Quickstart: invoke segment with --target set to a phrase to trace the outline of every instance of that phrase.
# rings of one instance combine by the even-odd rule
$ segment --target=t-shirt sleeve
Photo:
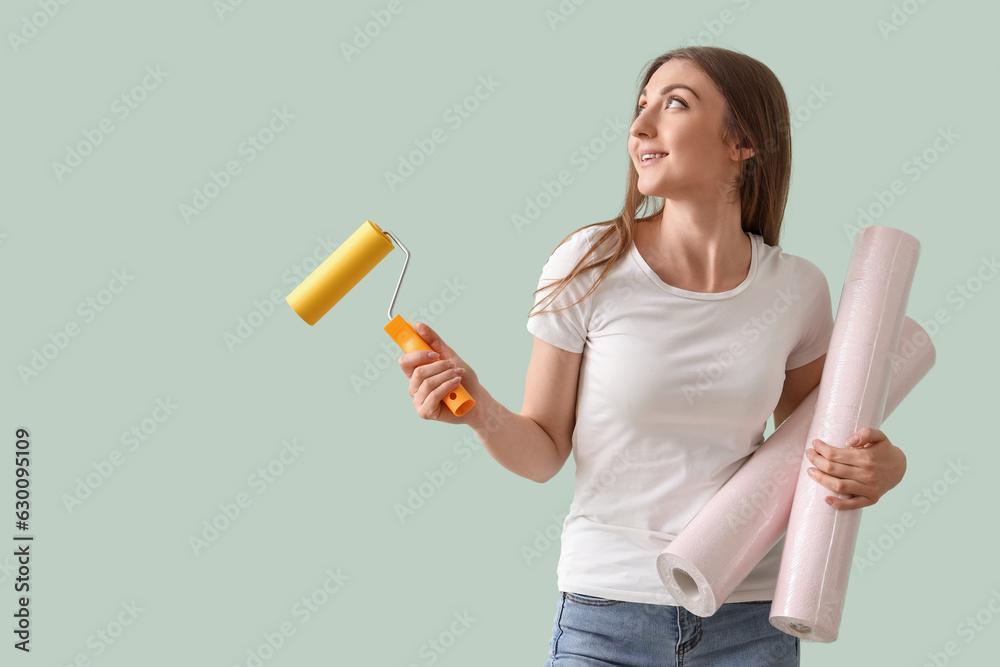
[[[580,303],[556,312],[551,311],[569,306],[580,299],[593,285],[593,268],[578,275],[553,299],[551,295],[556,290],[556,282],[570,273],[579,260],[588,252],[591,246],[586,230],[580,230],[554,250],[543,268],[537,287],[542,289],[535,294],[535,306],[527,322],[527,331],[546,342],[571,352],[580,353],[584,349],[593,301],[593,293]],[[587,264],[594,260],[592,256],[587,259]]]
[[[804,259],[796,274],[799,298],[804,313],[798,342],[789,355],[786,362],[786,370],[797,368],[812,362],[827,352],[831,340],[834,322],[830,292],[828,282],[822,270],[813,263]]]

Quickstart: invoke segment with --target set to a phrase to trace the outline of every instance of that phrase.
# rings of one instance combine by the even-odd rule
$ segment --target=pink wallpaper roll
[[[892,370],[892,358],[898,346],[907,303],[919,253],[919,242],[911,235],[889,227],[875,226],[863,229],[856,240],[844,284],[816,404],[806,443],[818,438],[831,445],[842,448],[847,438],[862,427],[881,427]],[[861,510],[836,510],[824,501],[833,493],[805,474],[811,464],[803,455],[792,504],[770,619],[773,626],[806,641],[835,642],[839,631]]]
[[[795,488],[819,391],[817,386],[727,482],[657,558],[656,567],[662,582],[677,602],[693,613],[705,617],[713,615],[757,564],[778,541],[787,528]],[[930,338],[917,322],[907,317],[904,321],[885,409],[886,418],[897,407],[935,363],[935,351]]]

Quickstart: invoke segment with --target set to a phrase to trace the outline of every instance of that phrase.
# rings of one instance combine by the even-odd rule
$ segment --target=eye
[[[686,104],[681,98],[677,97],[670,97],[666,100],[668,101],[667,108],[670,108],[670,103],[675,101],[680,103],[683,108],[688,108]],[[637,105],[635,108],[636,115],[639,115],[644,108],[644,105]]]

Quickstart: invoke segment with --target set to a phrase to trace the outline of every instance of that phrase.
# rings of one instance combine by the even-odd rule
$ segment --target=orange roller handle
[[[418,350],[434,351],[416,332],[411,324],[405,321],[401,315],[396,315],[384,328],[390,337],[397,343],[404,352],[410,352]],[[460,383],[456,388],[447,394],[443,400],[456,417],[461,417],[475,405],[475,401]]]

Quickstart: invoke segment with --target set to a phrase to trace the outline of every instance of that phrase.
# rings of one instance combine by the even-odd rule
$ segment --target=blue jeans
[[[799,663],[799,639],[775,628],[769,623],[770,601],[726,603],[713,615],[705,618],[696,616],[682,607],[618,601],[574,593],[560,592],[546,667],[797,667]]]

